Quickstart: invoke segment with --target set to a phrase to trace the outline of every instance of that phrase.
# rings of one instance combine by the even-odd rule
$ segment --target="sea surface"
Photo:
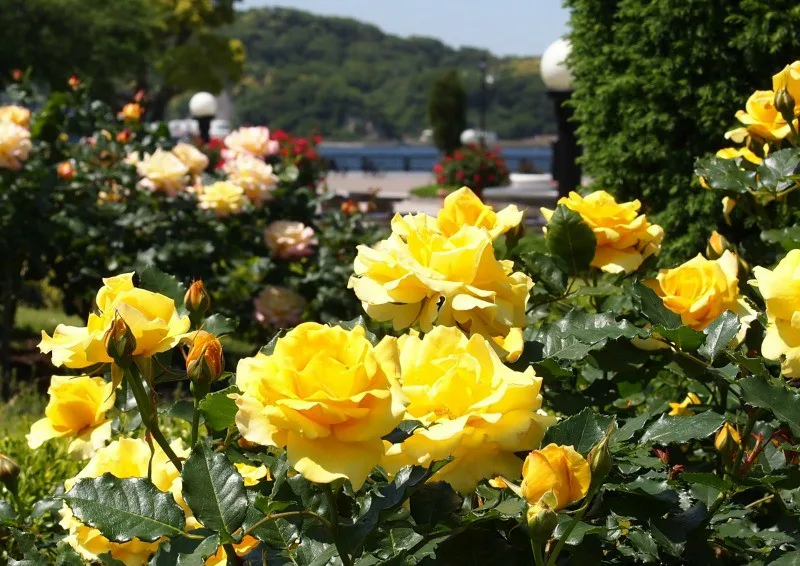
[[[319,148],[319,153],[324,157],[333,161],[337,170],[360,171],[366,165],[372,164],[378,171],[431,171],[435,164],[441,160],[441,155],[437,148],[429,146],[393,145],[334,145],[323,143]],[[550,147],[515,146],[505,146],[499,145],[500,152],[511,172],[550,172],[551,152]]]

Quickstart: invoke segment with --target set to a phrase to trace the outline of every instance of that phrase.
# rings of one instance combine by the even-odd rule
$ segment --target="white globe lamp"
[[[208,143],[210,139],[210,124],[218,109],[218,103],[216,97],[210,93],[206,92],[198,92],[192,96],[189,102],[190,115],[197,120],[200,136],[204,143]]]
[[[566,60],[571,51],[571,45],[568,39],[560,38],[547,47],[540,60],[540,74],[544,83],[548,90],[553,91],[569,91],[573,90],[574,77],[571,71],[566,64]]]

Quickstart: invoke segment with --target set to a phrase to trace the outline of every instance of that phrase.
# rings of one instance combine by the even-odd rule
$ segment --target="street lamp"
[[[479,68],[481,75],[481,79],[479,101],[479,130],[478,134],[480,139],[481,146],[485,148],[487,131],[486,124],[486,116],[488,108],[488,89],[494,82],[494,77],[488,71],[488,62],[485,57],[479,64]]]
[[[200,136],[204,143],[208,143],[210,139],[210,124],[217,111],[218,105],[216,98],[211,93],[205,92],[198,92],[192,96],[189,102],[189,108],[191,116],[197,120]]]
[[[558,184],[559,196],[567,196],[569,192],[579,187],[581,183],[581,170],[577,162],[580,152],[576,135],[576,126],[572,119],[573,112],[568,102],[573,91],[574,76],[565,62],[571,50],[571,43],[562,37],[547,47],[540,61],[540,73],[548,92],[548,96],[554,101],[558,128],[558,136],[552,147],[551,169],[553,178]]]

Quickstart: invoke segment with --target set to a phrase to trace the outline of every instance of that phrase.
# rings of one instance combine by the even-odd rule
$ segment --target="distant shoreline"
[[[325,139],[320,145],[321,148],[338,148],[359,149],[367,147],[382,147],[391,148],[414,147],[433,147],[432,144],[413,141],[375,140],[347,141],[329,140]],[[549,147],[556,137],[552,135],[543,135],[538,137],[519,140],[499,140],[492,146],[513,147]]]

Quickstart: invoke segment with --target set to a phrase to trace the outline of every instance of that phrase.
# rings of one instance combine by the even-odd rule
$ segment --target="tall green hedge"
[[[735,123],[734,115],[754,90],[771,89],[771,75],[800,57],[800,4],[795,0],[565,0],[571,11],[572,67],[576,76],[576,91],[573,98],[580,142],[584,147],[584,168],[598,186],[615,192],[619,197],[641,199],[647,212],[654,215],[668,233],[661,264],[673,264],[702,249],[705,239],[721,217],[719,200],[700,188],[692,175],[694,159],[724,147],[723,133]]]

